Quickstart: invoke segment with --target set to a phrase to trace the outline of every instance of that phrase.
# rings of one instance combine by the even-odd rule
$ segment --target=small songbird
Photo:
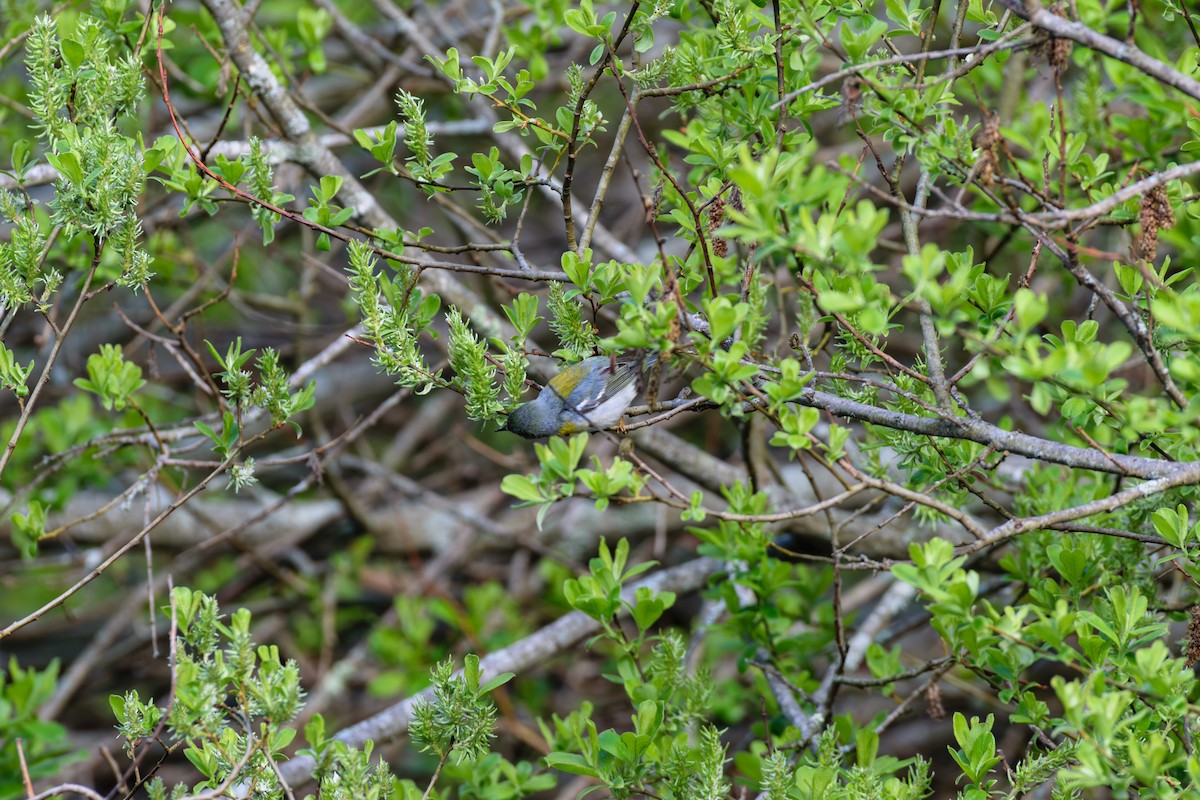
[[[505,430],[530,439],[555,435],[564,436],[584,431],[608,429],[619,422],[641,390],[645,371],[658,358],[653,354],[649,356],[628,357],[594,356],[567,367],[550,379],[537,398],[514,409],[500,430]]]

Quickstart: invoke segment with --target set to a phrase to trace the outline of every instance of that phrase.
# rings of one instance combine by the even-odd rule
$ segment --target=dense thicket
[[[1135,3],[929,2],[451,0],[143,2],[0,2],[0,493],[7,529],[0,567],[0,796],[303,797],[431,797],[864,798],[1189,797],[1200,776],[1195,744],[1200,623],[1186,624],[1200,588],[1200,400],[1200,223],[1200,15],[1171,0]],[[589,369],[635,364],[639,394],[618,425],[528,443],[500,426],[556,373],[595,355]]]

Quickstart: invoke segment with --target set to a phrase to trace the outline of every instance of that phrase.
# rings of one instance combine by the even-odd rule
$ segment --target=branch
[[[1001,4],[1037,27],[1060,38],[1068,39],[1129,65],[1164,84],[1172,87],[1195,99],[1200,101],[1200,83],[1176,70],[1170,66],[1149,56],[1138,48],[1100,33],[1079,22],[1068,20],[1047,10],[1036,0],[1027,0],[1024,6],[1017,0],[997,0]]]
[[[1074,507],[1051,512],[1038,516],[1011,520],[995,528],[983,539],[964,548],[962,552],[973,553],[998,544],[1026,532],[1047,528],[1054,525],[1113,510],[1170,489],[1200,482],[1200,461],[1172,465],[1180,468],[1175,474],[1142,483],[1104,498]]]
[[[1066,228],[1072,221],[1085,220],[1100,216],[1131,200],[1140,198],[1150,190],[1174,180],[1186,178],[1200,173],[1200,162],[1188,162],[1162,171],[1123,188],[1103,199],[1084,207],[1076,209],[1014,214],[1010,211],[986,212],[975,211],[961,207],[939,208],[919,208],[893,196],[868,183],[857,181],[859,186],[881,200],[903,211],[917,214],[923,217],[949,219],[957,223],[968,222],[987,222],[1014,225],[1029,224],[1048,231]],[[825,166],[830,169],[849,176],[836,161],[826,161]]]
[[[975,64],[987,56],[1002,50],[1022,49],[1031,46],[1031,42],[1021,41],[1013,42],[1009,40],[1024,32],[1024,28],[1017,28],[991,43],[984,46],[961,47],[899,55],[861,64],[850,65],[790,92],[772,106],[773,110],[796,99],[803,94],[842,80],[871,70],[895,65],[971,55]],[[653,92],[647,91],[642,94],[649,96]]]
[[[835,415],[859,420],[897,430],[952,439],[966,440],[993,447],[998,452],[1006,452],[1065,466],[1144,479],[1166,478],[1195,473],[1190,482],[1200,481],[1200,462],[1172,462],[1135,456],[1112,454],[1066,444],[1015,431],[1008,431],[980,419],[965,417],[923,417],[873,406],[808,388],[799,401],[803,405],[826,410]]]

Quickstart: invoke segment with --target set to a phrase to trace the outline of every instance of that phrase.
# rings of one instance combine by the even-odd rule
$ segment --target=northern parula
[[[654,363],[656,355],[631,357],[594,356],[565,368],[549,380],[536,399],[513,409],[501,429],[531,439],[557,435],[564,436],[583,431],[607,429],[619,422],[642,388],[644,370]]]

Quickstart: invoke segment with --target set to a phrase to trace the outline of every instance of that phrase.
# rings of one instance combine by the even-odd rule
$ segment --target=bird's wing
[[[602,371],[606,378],[605,382],[601,384],[588,396],[578,399],[573,410],[584,415],[598,407],[606,400],[619,394],[634,381],[639,378],[641,371],[640,362],[632,361],[630,362],[618,362],[614,368],[612,364],[605,366]]]

